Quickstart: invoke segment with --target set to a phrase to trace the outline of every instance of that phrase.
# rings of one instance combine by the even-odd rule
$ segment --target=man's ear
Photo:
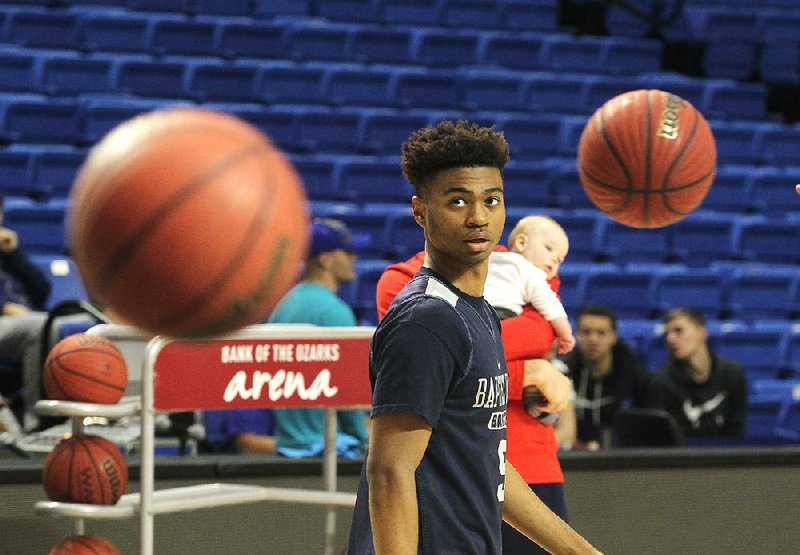
[[[425,228],[426,226],[426,211],[427,207],[423,200],[419,197],[415,195],[411,198],[412,210],[413,214],[416,221],[420,227]]]

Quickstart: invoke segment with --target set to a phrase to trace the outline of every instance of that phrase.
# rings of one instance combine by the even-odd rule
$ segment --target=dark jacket
[[[24,305],[33,310],[44,310],[46,302],[51,292],[51,285],[46,276],[30,260],[21,248],[9,253],[0,252],[0,306],[10,302]]]

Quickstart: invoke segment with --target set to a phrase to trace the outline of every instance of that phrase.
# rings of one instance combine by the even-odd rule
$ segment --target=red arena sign
[[[251,408],[366,406],[370,405],[370,389],[368,367],[370,337],[317,337],[310,332],[307,338],[231,339],[186,342],[178,341],[165,343],[157,354],[154,366],[155,408],[161,411],[189,410],[199,407],[210,409]]]

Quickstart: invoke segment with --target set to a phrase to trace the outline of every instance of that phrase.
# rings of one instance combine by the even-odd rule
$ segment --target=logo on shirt
[[[684,413],[689,421],[693,429],[699,429],[700,425],[700,420],[703,415],[714,412],[722,403],[726,398],[727,396],[725,392],[719,392],[717,395],[706,401],[697,405],[692,404],[692,402],[688,400],[684,400],[683,407]],[[718,419],[722,416],[719,414]]]
[[[477,387],[473,408],[502,409],[491,413],[487,426],[490,429],[504,429],[506,426],[506,413],[505,409],[507,402],[508,377],[506,373],[495,376],[478,378]]]

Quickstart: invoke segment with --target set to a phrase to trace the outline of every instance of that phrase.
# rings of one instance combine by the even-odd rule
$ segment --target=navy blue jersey
[[[483,298],[466,295],[429,269],[423,268],[397,297],[373,336],[370,364],[373,415],[396,412],[412,413],[423,417],[433,429],[428,446],[416,471],[417,499],[419,510],[419,553],[435,555],[452,554],[499,554],[501,550],[501,523],[505,467],[507,375],[499,322],[492,308]],[[368,486],[362,470],[348,549],[350,555],[374,554],[368,508]]]

